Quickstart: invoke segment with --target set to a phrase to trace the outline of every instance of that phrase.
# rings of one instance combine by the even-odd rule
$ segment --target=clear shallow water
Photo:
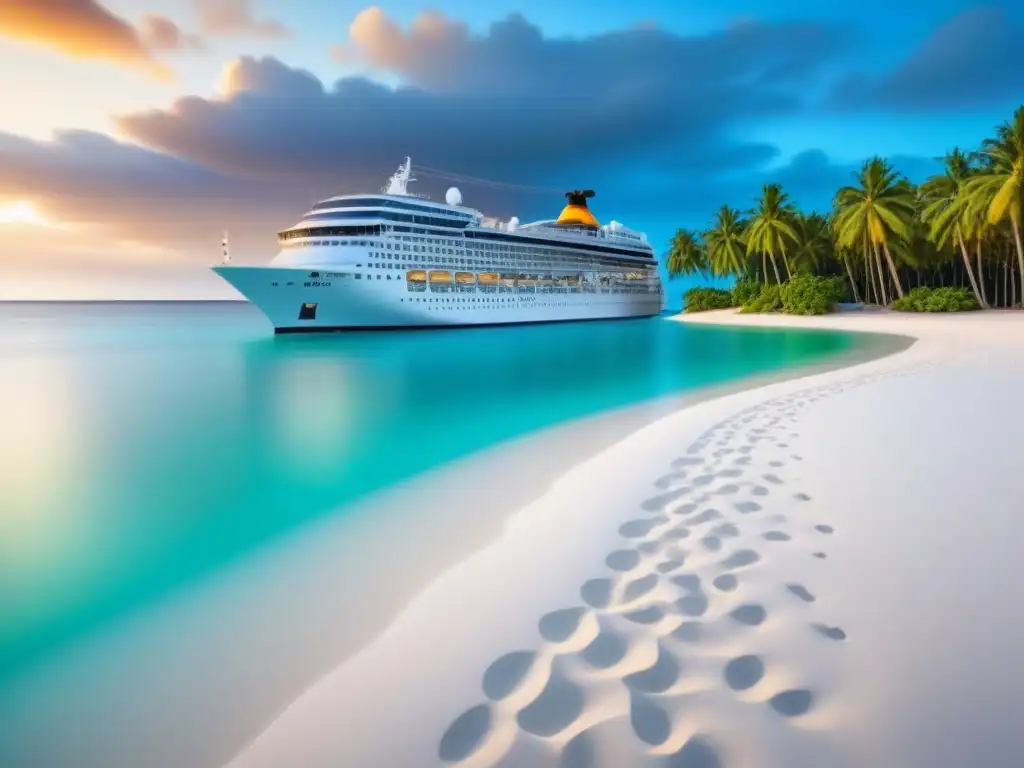
[[[0,304],[0,677],[27,671],[92,629],[188,584],[322,514],[344,514],[344,503],[452,459],[536,429],[643,400],[815,361],[865,343],[851,335],[809,331],[696,327],[658,319],[412,332],[275,337],[256,310],[245,304]]]

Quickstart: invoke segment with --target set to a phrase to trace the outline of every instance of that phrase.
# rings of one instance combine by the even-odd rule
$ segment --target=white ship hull
[[[265,314],[278,333],[356,329],[505,324],[605,319],[654,316],[662,312],[662,293],[635,294],[604,292],[598,287],[589,292],[582,288],[555,293],[521,291],[489,292],[479,288],[461,291],[452,286],[423,286],[424,290],[416,290],[397,275],[383,271],[361,274],[358,280],[351,272],[334,272],[312,268],[221,266],[213,269]]]

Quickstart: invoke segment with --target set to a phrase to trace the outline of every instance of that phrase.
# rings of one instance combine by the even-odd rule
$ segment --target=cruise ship
[[[645,235],[614,222],[601,226],[587,206],[593,190],[567,191],[567,203],[557,219],[522,224],[514,217],[504,223],[463,205],[460,190],[448,188],[444,205],[408,192],[413,167],[407,157],[380,194],[345,195],[318,202],[297,224],[278,233],[281,252],[266,266],[238,266],[225,263],[212,269],[262,311],[278,332],[502,324],[652,316],[662,311],[663,291],[653,250]]]

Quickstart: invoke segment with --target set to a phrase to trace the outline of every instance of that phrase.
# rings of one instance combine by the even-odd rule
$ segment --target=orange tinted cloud
[[[167,67],[154,59],[137,31],[125,20],[113,14],[95,0],[4,0],[0,5],[0,35],[48,46],[69,55],[85,58],[100,58],[139,67],[160,78],[167,79],[173,76]]]
[[[282,38],[290,35],[289,30],[277,21],[266,19],[256,19],[249,0],[195,0],[202,31],[210,35],[246,35],[265,38]]]
[[[184,33],[172,20],[158,15],[148,14],[143,18],[141,29],[141,38],[150,50],[159,51],[200,50],[204,47],[203,42],[198,36]]]

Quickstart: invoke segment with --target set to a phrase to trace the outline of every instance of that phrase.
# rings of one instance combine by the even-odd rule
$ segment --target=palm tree
[[[1015,243],[1022,283],[1024,289],[1024,247],[1021,240],[1022,199],[1024,195],[1024,106],[1020,106],[1015,112],[1012,120],[1001,125],[997,130],[997,138],[984,140],[980,155],[984,164],[978,175],[968,181],[965,190],[974,208],[985,212],[988,225],[993,226],[1009,217]]]
[[[673,237],[671,241],[666,265],[669,276],[690,275],[706,272],[708,267],[706,250],[701,242],[697,233],[680,228]]]
[[[915,213],[914,195],[911,186],[895,172],[889,163],[879,157],[874,157],[865,162],[857,178],[858,186],[845,186],[837,192],[834,203],[836,211],[835,219],[840,245],[852,248],[865,234],[878,259],[878,247],[882,248],[899,296],[903,297],[903,290],[889,246],[898,238],[907,240],[909,224]]]
[[[712,272],[717,275],[740,275],[746,273],[748,264],[746,248],[746,222],[741,219],[738,211],[724,204],[718,211],[713,227],[702,234],[705,243]]]
[[[765,184],[758,205],[751,213],[753,217],[748,228],[747,247],[748,254],[761,253],[763,258],[766,253],[771,260],[777,283],[781,282],[776,261],[776,254],[781,255],[788,277],[792,275],[786,254],[787,243],[791,246],[795,245],[797,237],[792,222],[795,212],[787,194],[783,192],[779,184]]]
[[[973,290],[980,305],[984,307],[987,303],[972,269],[964,238],[965,232],[969,235],[975,232],[977,227],[976,217],[970,217],[969,199],[964,192],[964,186],[972,170],[968,156],[959,149],[955,148],[944,156],[945,169],[943,173],[932,177],[923,184],[920,191],[924,207],[920,217],[929,227],[928,235],[938,248],[944,248],[953,241],[959,249]]]
[[[829,230],[829,221],[818,213],[805,214],[799,211],[793,219],[793,228],[796,235],[795,246],[792,255],[792,262],[796,271],[812,274],[824,271],[833,250]]]

